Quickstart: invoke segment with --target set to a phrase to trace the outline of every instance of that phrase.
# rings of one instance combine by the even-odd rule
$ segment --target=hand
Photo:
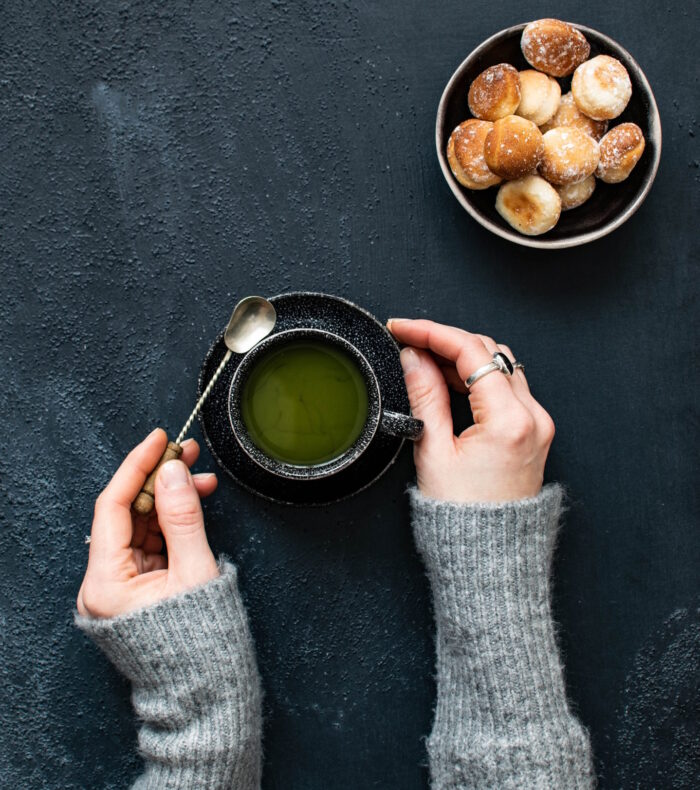
[[[516,359],[508,347],[497,344],[490,338],[425,320],[391,319],[387,325],[397,341],[408,346],[401,351],[401,360],[413,415],[425,422],[424,436],[413,447],[419,489],[426,497],[459,502],[504,502],[535,496],[541,489],[546,458],[554,435],[553,420],[531,395],[523,371],[518,369],[510,378],[497,371],[484,376],[471,387],[468,398],[475,424],[456,437],[454,433],[448,386],[466,394],[465,380],[481,366],[491,361],[494,352],[501,351],[512,360]]]
[[[96,502],[93,521],[87,570],[77,598],[77,609],[81,615],[103,618],[111,617],[142,608],[206,582],[219,575],[218,567],[207,541],[200,498],[213,492],[217,484],[216,474],[191,475],[188,468],[198,459],[199,447],[193,439],[183,443],[182,460],[169,461],[159,470],[155,487],[155,512],[146,517],[133,514],[131,505],[149,474],[161,457],[167,444],[167,437],[163,429],[156,429],[128,455]],[[163,538],[167,547],[167,558],[162,554]]]

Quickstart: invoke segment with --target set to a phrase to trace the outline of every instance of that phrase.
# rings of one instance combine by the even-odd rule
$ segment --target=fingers
[[[92,527],[90,549],[90,556],[128,547],[132,539],[132,526],[131,503],[139,492],[146,478],[155,466],[165,450],[168,438],[162,429],[156,429],[142,442],[130,452],[97,500],[95,506],[95,514]]]
[[[445,380],[439,368],[428,352],[407,347],[401,351],[400,357],[412,413],[417,418],[423,420],[425,426],[423,436],[420,441],[422,447],[452,441],[454,434],[449,395]]]
[[[174,569],[184,581],[190,578],[192,573],[197,576],[203,567],[211,568],[216,565],[207,540],[199,494],[193,478],[185,464],[179,460],[172,460],[163,465],[156,479],[155,490],[155,501],[159,524],[166,543],[170,569]]]
[[[140,549],[134,549],[134,558],[139,574],[144,574],[156,570],[161,570],[168,567],[168,561],[166,557],[158,553],[148,553],[144,550]]]
[[[134,547],[140,547],[144,542],[148,534],[153,533],[159,535],[161,534],[157,511],[153,510],[145,519],[138,518],[134,519],[133,533],[131,545]],[[218,485],[218,480],[216,474],[212,473],[199,473],[192,476],[195,487],[200,498],[205,498],[214,492]]]
[[[218,483],[217,476],[213,473],[199,473],[193,475],[194,484],[201,498],[211,495],[217,487]],[[200,454],[200,449],[198,443],[193,439],[189,439],[182,443],[183,451],[180,460],[184,462],[188,467],[192,467],[197,460]]]
[[[218,485],[218,480],[216,474],[212,473],[201,473],[193,475],[193,480],[198,493],[201,498],[207,497],[215,491]]]
[[[518,367],[514,372],[510,379],[514,390],[519,399],[527,407],[534,418],[538,434],[548,447],[554,438],[555,428],[553,421],[547,411],[531,395],[528,383],[523,370]],[[506,354],[511,361],[516,361],[516,357],[508,346],[498,343],[497,349]]]
[[[492,360],[492,354],[487,349],[480,337],[459,329],[424,320],[391,319],[388,323],[388,328],[400,342],[420,348],[428,349],[454,363],[460,379],[465,380],[479,368]],[[515,397],[511,385],[501,373],[492,373],[478,380],[470,389],[470,403],[475,421],[483,421],[493,409],[504,408]]]
[[[200,449],[198,444],[195,439],[191,438],[186,440],[181,444],[182,452],[180,458],[188,467],[192,467],[200,455]]]
[[[124,507],[130,508],[131,504],[140,491],[145,480],[159,461],[165,449],[167,442],[167,435],[162,429],[157,428],[129,453],[113,477],[101,496],[105,501]]]
[[[531,399],[524,374],[521,369],[516,369],[508,379],[516,395],[525,405],[529,405]],[[491,338],[487,336],[479,335],[489,352],[493,354],[499,352],[503,353],[512,362],[516,361],[515,357],[509,347],[498,344]]]

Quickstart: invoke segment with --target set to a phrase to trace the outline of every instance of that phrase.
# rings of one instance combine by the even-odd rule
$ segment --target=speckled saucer
[[[350,496],[364,489],[380,477],[395,460],[405,440],[377,432],[367,449],[357,461],[332,476],[314,480],[296,480],[280,478],[253,462],[240,446],[233,433],[229,416],[229,390],[233,376],[243,356],[233,354],[201,410],[199,418],[205,440],[212,454],[221,467],[239,484],[262,497],[283,503],[304,506],[324,505]],[[380,388],[382,403],[387,410],[411,414],[399,359],[399,348],[387,329],[368,312],[348,301],[338,297],[313,292],[296,292],[276,296],[270,299],[278,313],[274,333],[295,328],[317,328],[332,332],[349,341],[364,355],[376,373]],[[226,352],[222,331],[208,352],[200,373],[198,388],[198,396],[210,379]]]

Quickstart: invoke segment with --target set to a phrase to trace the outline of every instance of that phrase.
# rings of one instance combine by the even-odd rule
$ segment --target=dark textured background
[[[698,16],[691,3],[587,3],[546,3],[384,2],[44,2],[3,7],[0,90],[2,277],[2,521],[0,535],[0,783],[7,788],[123,787],[139,770],[127,686],[71,624],[71,611],[84,566],[93,499],[127,450],[157,422],[176,430],[191,409],[200,361],[241,294],[320,289],[351,298],[380,316],[421,315],[483,331],[510,344],[526,362],[534,392],[554,415],[559,430],[547,474],[568,484],[573,502],[557,559],[557,609],[571,698],[592,734],[602,787],[690,787],[697,772],[698,586],[697,365],[682,364],[697,356],[698,78],[696,51]],[[406,453],[380,484],[344,505],[317,511],[293,511],[263,503],[225,481],[205,510],[212,545],[238,559],[267,693],[266,788],[425,788],[424,741],[431,720],[433,651],[427,586],[410,537],[404,489],[413,472]],[[614,235],[582,249],[549,254],[518,248],[487,234],[460,209],[441,177],[433,148],[434,117],[441,90],[458,62],[483,38],[510,24],[552,13],[590,25],[617,39],[637,57],[655,90],[664,128],[664,152],[656,184],[642,210]]]

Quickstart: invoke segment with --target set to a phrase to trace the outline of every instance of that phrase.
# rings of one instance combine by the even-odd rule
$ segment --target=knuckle
[[[554,438],[556,430],[554,421],[548,413],[542,408],[539,418],[539,427],[542,437],[546,444],[550,444]]]
[[[167,519],[172,528],[176,530],[180,533],[186,533],[194,531],[200,528],[203,524],[203,517],[201,507],[198,501],[189,497],[169,503],[167,510]]]
[[[517,447],[523,445],[532,437],[535,432],[536,426],[534,418],[526,409],[522,408],[513,411],[505,418],[501,425],[501,431],[503,439],[508,446]]]
[[[515,360],[515,357],[511,349],[508,345],[503,344],[499,344],[498,346],[500,350],[508,356],[511,360]]]

